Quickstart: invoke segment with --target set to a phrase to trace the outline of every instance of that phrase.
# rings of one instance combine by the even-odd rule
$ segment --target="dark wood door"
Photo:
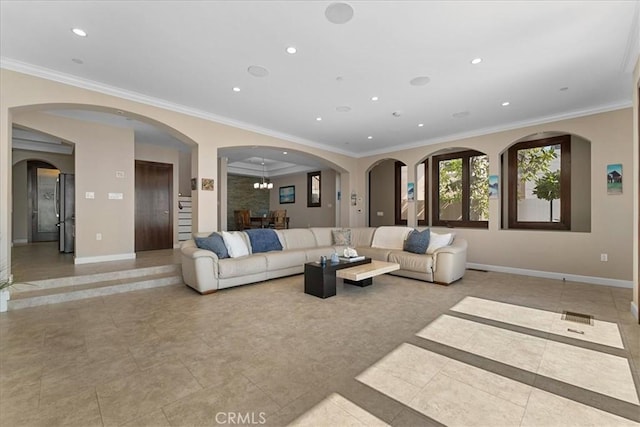
[[[59,231],[57,226],[58,220],[57,216],[56,183],[59,172],[54,166],[48,163],[37,161],[28,161],[27,165],[28,173],[28,185],[30,210],[31,238],[30,242],[56,241],[59,237]]]
[[[140,251],[173,248],[172,194],[173,180],[173,166],[169,164],[141,161],[135,161],[135,206],[136,210],[135,221],[135,250]]]

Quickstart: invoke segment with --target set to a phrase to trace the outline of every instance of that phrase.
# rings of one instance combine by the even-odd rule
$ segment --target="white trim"
[[[631,301],[630,308],[631,313],[638,322],[640,323],[640,315],[638,307],[634,301]]]
[[[633,288],[633,282],[629,280],[612,279],[608,278],[591,276],[586,276],[554,272],[535,270],[508,267],[502,266],[473,263],[467,263],[466,266],[468,268],[521,275],[561,280],[563,280],[608,286],[627,288]]]
[[[13,242],[13,244],[26,244],[28,243],[28,239],[14,239]]]
[[[120,98],[211,121],[311,147],[339,154],[360,158],[441,143],[480,136],[537,125],[544,124],[632,107],[632,100],[602,105],[587,109],[573,111],[555,115],[546,116],[449,135],[442,137],[416,141],[404,144],[388,146],[382,149],[363,152],[353,152],[259,126],[157,98],[153,97],[60,72],[0,56],[0,67],[10,70],[89,90]]]
[[[329,147],[323,144],[292,135],[215,114],[143,94],[75,76],[26,63],[5,57],[0,57],[0,67],[10,70],[81,88],[128,100],[203,119],[250,131],[260,134],[297,143],[303,145],[340,154],[353,156],[354,153],[334,147]]]
[[[173,248],[176,249],[180,249],[181,245],[181,244],[179,241],[178,243],[174,243]]]
[[[124,253],[122,254],[117,254],[100,256],[88,257],[75,257],[74,264],[82,264],[113,261],[125,260],[136,259],[136,253]]]

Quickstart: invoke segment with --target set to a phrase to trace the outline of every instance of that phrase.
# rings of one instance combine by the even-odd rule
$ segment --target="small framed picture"
[[[282,204],[286,204],[295,203],[295,186],[291,185],[293,186],[289,186],[279,187],[279,203]]]
[[[489,194],[489,199],[498,199],[499,197],[499,179],[498,175],[490,175],[488,180]]]
[[[202,190],[205,191],[214,191],[215,186],[214,181],[214,179],[206,178],[202,178]]]
[[[411,202],[415,201],[415,186],[413,182],[408,182],[407,185],[407,199],[410,203]]]
[[[607,194],[622,194],[623,190],[623,179],[622,164],[608,164],[607,167]]]

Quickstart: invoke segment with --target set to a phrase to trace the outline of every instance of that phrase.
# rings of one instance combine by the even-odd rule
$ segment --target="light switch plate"
[[[93,192],[85,192],[85,198],[88,199],[95,199],[95,193]]]
[[[125,176],[125,172],[123,171],[116,171],[115,176],[116,174],[116,178],[124,178]]]
[[[123,198],[123,193],[108,193],[108,199],[113,200],[122,200]]]

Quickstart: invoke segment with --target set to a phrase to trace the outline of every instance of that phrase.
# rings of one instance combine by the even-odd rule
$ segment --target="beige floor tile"
[[[122,425],[124,427],[171,427],[171,425],[167,419],[164,413],[161,409],[157,409],[150,413],[130,421]]]
[[[38,409],[12,414],[3,413],[1,422],[3,427],[8,426],[16,427],[20,426],[31,427],[71,426],[84,427],[102,426],[102,420],[95,392],[91,391],[66,397],[51,404],[43,406]]]
[[[531,390],[531,386],[510,379],[464,363],[451,359],[441,371],[442,374],[461,382],[515,404],[522,407],[526,406]]]
[[[167,405],[163,409],[171,425],[203,425],[252,424],[253,420],[257,424],[275,414],[281,408],[268,395],[244,377],[238,376],[225,383],[223,388],[215,386],[191,394],[184,398]]]
[[[438,374],[408,405],[414,409],[448,426],[519,426],[524,412],[524,408],[461,382],[442,374]]]
[[[446,315],[442,315],[416,334],[417,336],[434,341],[456,348],[464,348],[480,329],[482,325],[462,319]]]
[[[387,426],[387,424],[346,399],[338,394],[332,394],[309,411],[288,425],[290,426],[301,427],[332,426]]]
[[[624,358],[604,353],[555,342],[549,342],[539,369],[538,374],[557,379],[561,381],[635,404],[639,404],[638,398],[628,360]]]
[[[506,323],[543,331],[549,331],[554,320],[558,317],[557,313],[511,304],[474,297],[466,297],[459,303],[450,309],[451,310]]]
[[[556,427],[583,427],[587,426],[600,427],[609,427],[638,426],[638,423],[588,406],[538,389],[533,389],[522,422],[522,427],[537,427],[541,426]]]
[[[97,394],[105,426],[118,425],[139,417],[202,389],[195,379],[182,363],[178,361],[172,361],[156,366],[144,371],[97,386]]]

